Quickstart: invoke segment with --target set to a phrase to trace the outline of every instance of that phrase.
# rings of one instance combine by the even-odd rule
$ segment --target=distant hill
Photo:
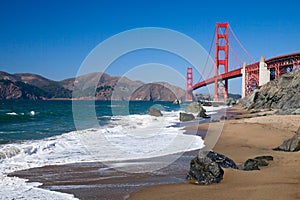
[[[90,99],[94,98],[98,100],[136,100],[159,101],[172,101],[177,98],[183,100],[185,93],[184,89],[165,83],[155,83],[145,84],[140,81],[133,81],[125,77],[111,76],[104,73],[90,73],[76,78],[71,78],[60,81],[53,81],[39,75],[26,73],[11,74],[4,72],[0,72],[0,99],[41,99],[45,100],[50,99],[71,99],[72,95],[77,99]],[[72,92],[74,87],[75,89],[73,94]]]
[[[155,82],[157,83],[152,83],[143,85],[136,90],[135,91],[131,96],[131,100],[137,100],[156,101],[164,101],[162,100],[169,101],[173,101],[176,99],[184,100],[182,99],[185,95],[185,91],[182,89],[176,86],[174,86],[164,82]]]

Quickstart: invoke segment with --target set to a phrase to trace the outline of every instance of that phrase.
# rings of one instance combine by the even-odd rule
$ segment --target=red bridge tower
[[[229,47],[228,42],[228,22],[226,23],[217,23],[216,26],[216,42],[215,63],[215,75],[214,96],[214,101],[218,101],[220,96],[223,96],[225,100],[226,99],[228,98],[228,79],[223,81],[221,79],[218,74],[226,73],[228,73],[228,51]],[[224,70],[222,73],[219,71],[222,66]],[[224,85],[220,92],[220,84]]]
[[[189,68],[187,68],[186,84],[186,101],[191,101],[193,100],[192,95],[193,78],[192,69],[190,66]]]

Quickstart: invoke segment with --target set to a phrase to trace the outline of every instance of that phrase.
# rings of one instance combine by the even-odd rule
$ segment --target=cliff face
[[[73,96],[77,99],[89,99],[94,98],[98,100],[137,100],[160,101],[173,101],[174,99],[183,97],[185,93],[183,89],[171,85],[166,83],[161,83],[145,84],[139,81],[133,81],[125,77],[110,76],[104,73],[91,73],[76,78],[72,78],[57,82],[57,81],[50,80],[38,75],[25,73],[13,74],[9,74],[4,72],[0,72],[0,99],[49,99],[62,98],[69,99]],[[75,92],[72,94],[73,88],[76,88]],[[95,88],[95,84],[97,83],[96,91]]]
[[[296,110],[300,108],[300,68],[289,73],[283,75],[277,79],[270,82],[264,85],[259,89],[255,90],[253,93],[242,100],[242,107],[249,109],[256,109],[269,108],[278,109],[280,113],[287,114],[291,114]]]

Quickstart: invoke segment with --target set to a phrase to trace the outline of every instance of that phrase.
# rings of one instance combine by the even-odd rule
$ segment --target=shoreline
[[[251,115],[250,111],[245,111],[241,110],[242,114],[240,119],[226,121],[222,134],[217,143],[213,149],[214,151],[225,155],[232,159],[237,163],[242,163],[251,158],[262,155],[270,155],[274,157],[274,161],[269,161],[269,166],[263,167],[258,171],[246,171],[229,169],[225,169],[224,179],[218,184],[208,185],[204,186],[191,184],[187,182],[179,184],[154,186],[144,188],[131,194],[128,200],[151,200],[170,200],[193,199],[200,197],[204,199],[218,199],[216,198],[230,199],[300,199],[299,191],[300,185],[300,152],[287,152],[273,151],[272,148],[279,146],[284,140],[290,138],[298,128],[300,124],[300,115],[272,115],[262,116],[256,113],[257,117],[250,118],[249,114]],[[200,130],[207,130],[208,124],[202,124],[197,127]]]
[[[131,200],[140,199],[187,199],[192,198],[192,196],[187,197],[186,194],[197,194],[197,190],[205,190],[206,198],[210,199],[209,196],[213,190],[222,190],[224,195],[229,191],[241,185],[240,178],[244,177],[245,181],[253,176],[261,176],[260,172],[248,172],[225,169],[225,175],[223,180],[218,185],[202,186],[188,184],[185,178],[188,172],[190,160],[194,158],[199,150],[195,150],[184,153],[180,158],[170,165],[154,173],[147,173],[133,174],[116,171],[114,167],[110,167],[98,162],[65,164],[63,165],[54,165],[14,172],[9,175],[29,179],[29,182],[40,182],[44,184],[38,187],[49,190],[76,195],[74,196],[81,199],[110,199],[119,200],[127,199]],[[273,166],[277,169],[282,169],[282,167],[276,167],[276,163],[284,157],[284,153],[277,152],[278,156],[274,155],[274,151],[270,149],[281,144],[283,140],[290,137],[297,128],[294,124],[300,121],[300,116],[281,116],[277,115],[265,116],[261,116],[256,113],[251,114],[250,111],[242,110],[238,107],[232,107],[226,113],[228,118],[233,120],[226,120],[223,132],[214,150],[231,158],[237,163],[243,163],[246,159],[261,155],[273,155],[275,160],[267,167],[262,168],[261,173]],[[215,123],[224,123],[223,122],[211,122],[185,128],[188,135],[188,129],[197,130],[197,133],[205,132],[210,124]],[[155,163],[155,159],[130,160],[116,163],[119,164],[127,164],[139,162],[140,166],[144,163]],[[262,135],[270,137],[275,133],[276,138],[265,147],[265,137],[258,139]],[[256,132],[251,137],[247,137],[250,128]],[[232,184],[232,180],[236,180],[240,183],[238,185]],[[258,144],[256,145],[250,144],[254,138]],[[241,116],[246,116],[245,118],[235,119],[236,115]],[[167,196],[174,193],[173,190],[178,191],[175,196]],[[260,117],[248,118],[251,115]],[[287,129],[285,133],[281,133],[283,129]],[[159,194],[156,198],[153,192]],[[281,123],[288,123],[283,127]],[[295,184],[298,188],[299,183],[290,183]],[[236,154],[239,149],[240,155]],[[264,145],[263,148],[258,145]],[[245,133],[241,134],[243,130]]]
[[[197,154],[198,150],[190,150],[190,151],[156,157],[132,160],[126,160],[110,163],[113,165],[105,165],[108,163],[94,162],[79,162],[67,164],[55,165],[46,165],[42,167],[32,168],[26,170],[16,171],[9,174],[10,177],[14,176],[27,179],[31,182],[38,182],[43,184],[38,188],[72,194],[81,199],[89,199],[91,194],[99,199],[122,199],[129,196],[129,194],[144,187],[151,185],[157,185],[171,183],[181,183],[185,182],[186,173],[189,166],[189,162]],[[116,170],[121,165],[134,166],[143,169],[159,166],[160,170],[136,174],[125,173]],[[172,160],[172,164],[169,166],[163,163],[170,163],[170,159]],[[100,194],[95,194],[94,190],[101,191]],[[109,188],[111,189],[103,189],[103,187]],[[196,120],[193,124],[197,122],[200,120]],[[110,198],[113,194],[114,198]],[[195,130],[193,135],[196,135]]]
[[[130,195],[132,193],[148,186],[170,184],[181,183],[185,183],[186,170],[189,165],[189,161],[197,154],[198,150],[194,150],[186,152],[179,156],[176,154],[146,159],[128,160],[109,163],[95,162],[81,162],[58,165],[50,165],[18,171],[9,174],[9,177],[17,177],[26,179],[30,182],[38,182],[43,184],[39,188],[68,194],[72,194],[77,198],[84,200],[93,199],[122,200],[127,199]],[[140,167],[144,168],[160,162],[166,157],[171,157],[169,156],[179,157],[175,162],[158,170],[153,172],[135,173],[128,173],[119,169],[118,166]]]

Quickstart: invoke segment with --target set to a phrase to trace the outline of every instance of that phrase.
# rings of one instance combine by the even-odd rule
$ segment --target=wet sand
[[[39,182],[44,184],[40,187],[45,189],[72,194],[76,197],[83,200],[97,199],[102,200],[122,200],[128,198],[131,193],[139,190],[145,187],[156,185],[180,183],[184,183],[188,168],[189,168],[189,161],[194,158],[198,151],[192,151],[182,154],[167,155],[169,157],[179,158],[172,164],[155,171],[140,173],[129,173],[125,171],[121,171],[122,167],[117,170],[119,166],[129,166],[133,168],[130,171],[145,169],[150,168],[151,166],[160,164],[164,165],[165,156],[148,159],[130,160],[113,163],[106,165],[100,162],[81,163],[47,166],[15,172],[9,175],[28,179],[31,182]]]
[[[300,152],[283,152],[273,151],[272,148],[280,145],[284,140],[289,138],[293,135],[300,125],[300,115],[291,115],[273,115],[269,116],[263,116],[251,118],[243,118],[236,120],[230,120],[226,121],[222,134],[214,148],[215,151],[228,156],[238,163],[242,163],[248,159],[261,155],[270,155],[274,157],[274,161],[270,161],[269,166],[263,167],[258,171],[247,171],[226,169],[224,177],[220,184],[205,186],[194,185],[188,183],[158,186],[148,187],[132,194],[129,199],[132,200],[158,200],[162,200],[217,199],[300,199],[300,195],[299,191],[300,185]],[[208,126],[206,123],[198,127],[199,130],[206,130]],[[243,115],[250,115],[246,111]]]

